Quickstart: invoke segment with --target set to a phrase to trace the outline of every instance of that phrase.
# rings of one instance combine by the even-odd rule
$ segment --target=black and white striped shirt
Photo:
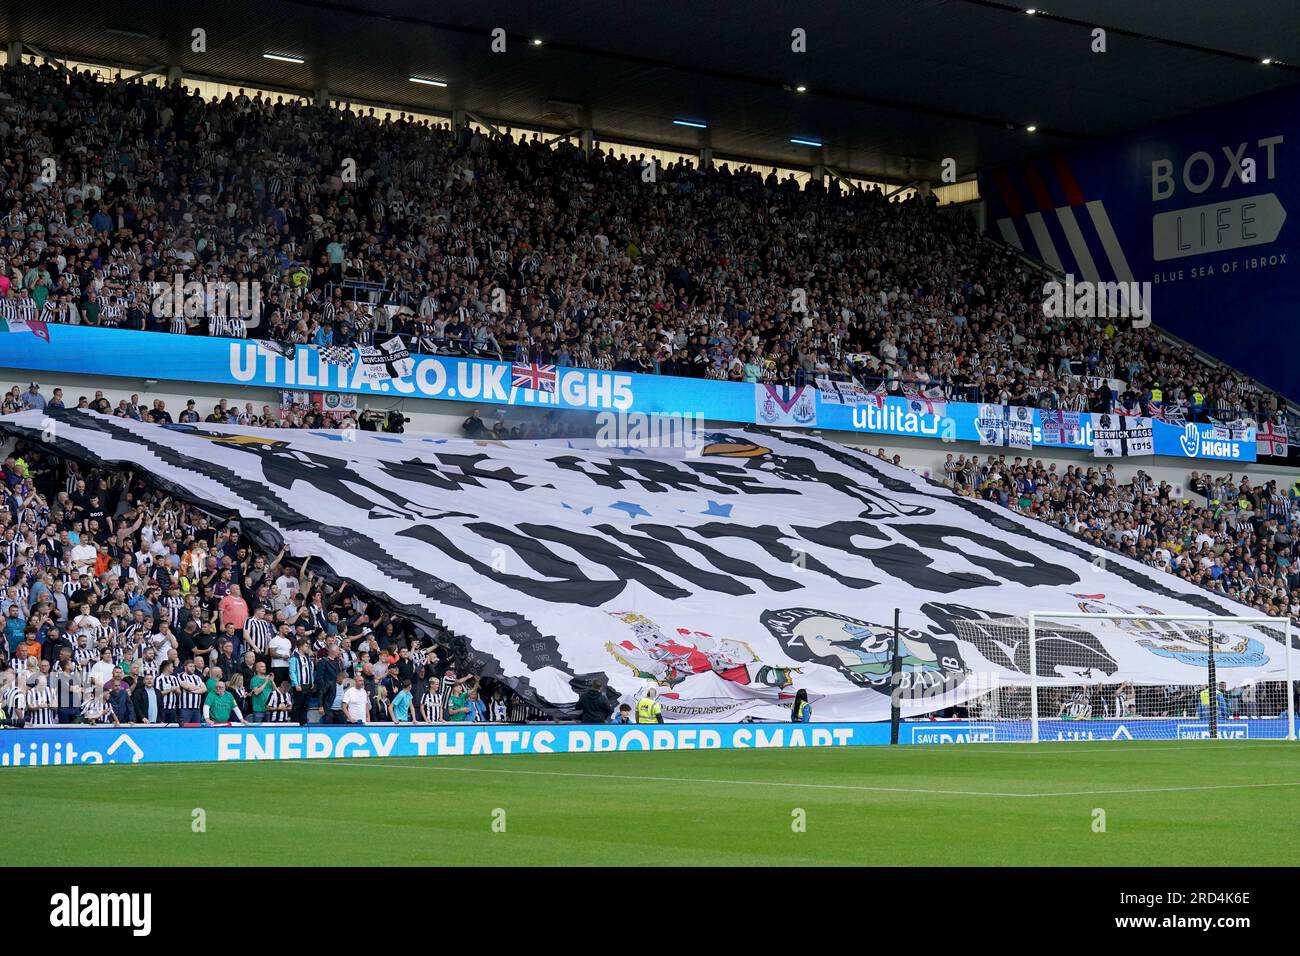
[[[428,690],[422,697],[421,702],[424,718],[428,720],[439,721],[444,720],[444,700],[441,694]]]
[[[271,722],[288,722],[290,718],[289,710],[282,711],[274,709],[279,707],[292,706],[293,700],[293,694],[289,691],[275,691],[269,697],[267,703],[267,714],[266,721]]]
[[[180,679],[174,672],[156,677],[155,687],[158,692],[162,708],[169,710],[180,707]]]
[[[270,638],[274,637],[276,629],[273,623],[264,619],[250,617],[246,622],[244,628],[244,638],[246,645],[260,655],[266,655],[268,651]]]
[[[54,688],[46,686],[29,690],[26,695],[26,718],[28,726],[49,726],[58,724],[57,713],[57,694]]]
[[[182,709],[199,709],[206,692],[206,688],[203,678],[197,673],[182,673],[178,678],[180,689],[177,706]]]

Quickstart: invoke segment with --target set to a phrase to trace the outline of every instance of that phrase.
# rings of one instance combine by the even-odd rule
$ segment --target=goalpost
[[[1000,677],[956,709],[982,740],[1017,741],[1100,739],[1269,738],[1295,740],[1295,687],[1291,664],[1291,623],[1290,618],[1120,614],[1043,611],[1015,617],[957,620],[957,633],[989,659],[1025,676],[1014,684]]]

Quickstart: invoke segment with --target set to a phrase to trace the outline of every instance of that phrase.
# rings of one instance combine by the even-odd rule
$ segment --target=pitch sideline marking
[[[417,766],[397,763],[396,769],[421,770],[427,769],[446,772],[467,772],[605,779],[630,781],[711,784],[737,786],[789,787],[807,789],[845,790],[860,792],[893,793],[952,796],[1003,797],[1027,799],[1046,797],[1092,796],[1110,796],[1145,793],[1185,792],[1290,787],[1300,787],[1300,781],[1251,784],[1207,785],[1200,786],[1029,793],[878,787],[841,784],[816,784],[801,782],[734,780],[572,772],[473,767]],[[379,761],[359,760],[350,765],[361,766],[384,766]]]

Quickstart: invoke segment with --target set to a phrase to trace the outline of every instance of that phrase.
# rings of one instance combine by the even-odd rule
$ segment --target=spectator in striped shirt
[[[280,682],[278,689],[269,696],[265,711],[266,715],[265,720],[271,723],[284,723],[290,721],[294,705],[294,694],[288,680]]]

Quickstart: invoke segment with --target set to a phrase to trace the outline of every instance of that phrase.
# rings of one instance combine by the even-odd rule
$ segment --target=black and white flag
[[[1091,422],[1094,458],[1113,458],[1152,455],[1154,451],[1152,418],[1101,413],[1093,413]]]
[[[274,354],[279,355],[290,361],[294,359],[296,352],[296,345],[269,340],[259,340],[258,344],[263,349]]]
[[[0,416],[0,432],[46,446],[64,457],[134,469],[175,496],[219,513],[235,513],[261,546],[319,559],[337,574],[422,626],[445,627],[464,641],[475,669],[504,680],[553,716],[572,712],[580,689],[599,674],[626,700],[657,684],[667,720],[786,719],[794,691],[807,688],[820,720],[877,720],[889,717],[894,608],[901,608],[909,692],[902,703],[904,715],[929,713],[986,691],[990,681],[1023,686],[1028,680],[1024,647],[986,619],[1022,621],[1030,611],[1073,610],[1115,614],[1249,614],[1249,609],[1116,553],[1100,568],[1085,540],[988,503],[959,496],[908,471],[813,436],[746,429],[702,433],[691,448],[651,448],[636,456],[586,440],[499,442],[359,432],[355,435],[201,424],[164,427],[68,409]],[[1086,666],[1089,681],[1192,685],[1205,677],[1196,634],[1171,628],[1120,629],[1089,621],[1056,628],[1036,657],[1042,684],[1072,687]],[[1285,661],[1279,641],[1259,627],[1240,625],[1217,673],[1230,682],[1283,679]]]
[[[414,368],[414,361],[409,351],[399,336],[394,336],[380,346],[380,350],[384,355],[389,368],[390,377],[402,377],[410,374]]]
[[[980,438],[980,444],[1015,448],[1027,450],[1033,448],[1033,415],[1031,409],[1019,406],[991,404],[979,404],[978,409],[977,428]]]
[[[351,368],[356,364],[357,357],[356,350],[350,347],[334,346],[320,347],[320,359],[327,364]]]

